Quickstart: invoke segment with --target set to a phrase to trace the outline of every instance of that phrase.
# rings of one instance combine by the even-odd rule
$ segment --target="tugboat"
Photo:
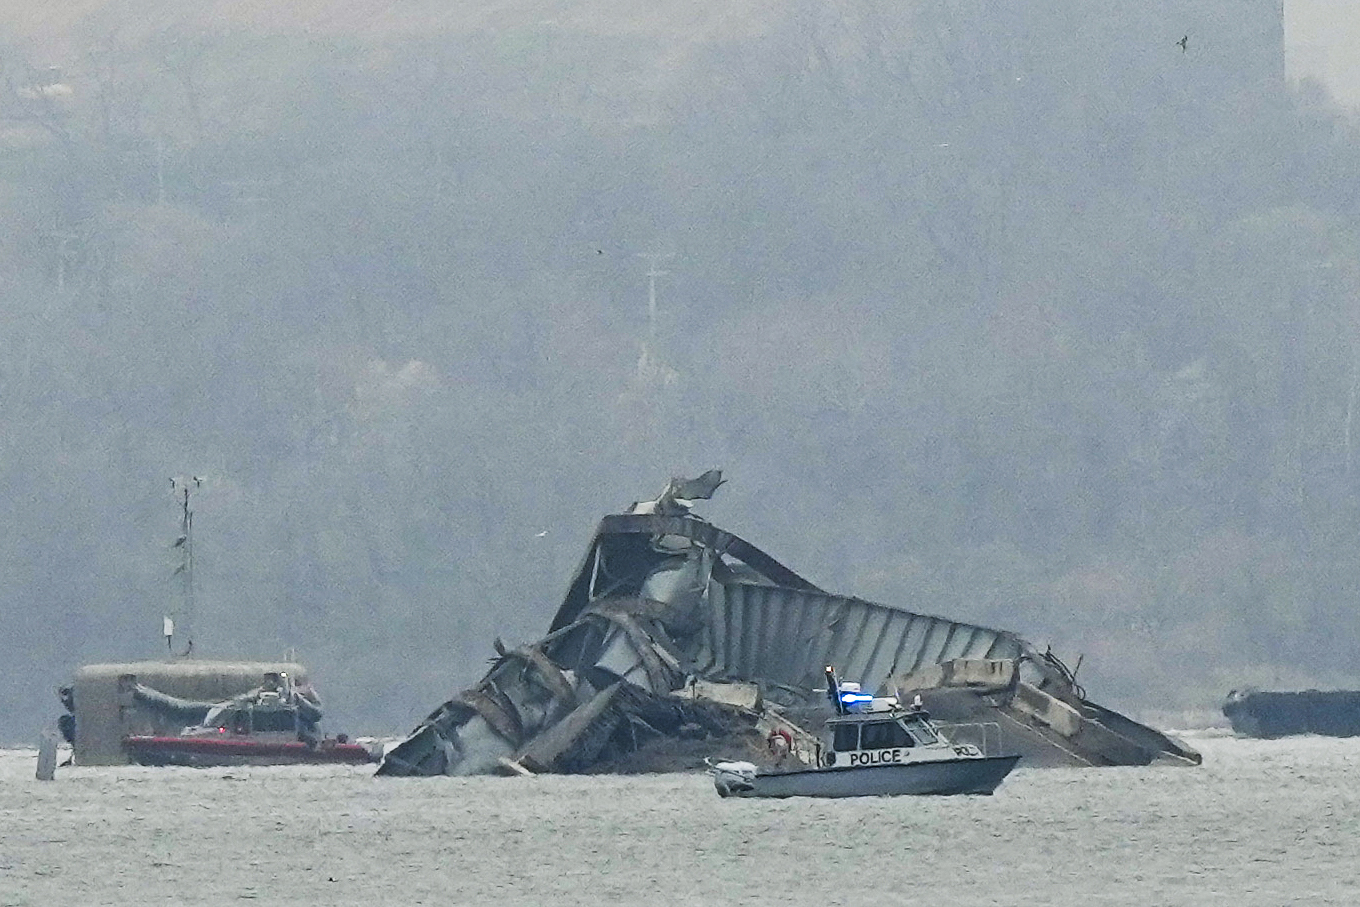
[[[837,798],[863,796],[991,794],[1016,765],[1019,755],[989,756],[972,743],[950,743],[932,722],[918,699],[909,708],[903,708],[895,697],[876,697],[861,692],[856,684],[838,682],[833,667],[826,667],[827,693],[837,714],[826,722],[831,740],[815,769],[763,772],[750,762],[716,762],[709,769],[720,797],[758,797],[781,798],[799,796]]]
[[[376,760],[380,754],[343,736],[321,737],[316,728],[322,714],[316,697],[309,686],[295,686],[286,672],[268,672],[260,687],[221,703],[201,703],[179,699],[134,682],[126,692],[142,707],[165,714],[199,719],[175,735],[129,735],[123,739],[123,748],[131,762],[146,765],[212,766],[235,765],[269,765],[315,763],[364,763]]]

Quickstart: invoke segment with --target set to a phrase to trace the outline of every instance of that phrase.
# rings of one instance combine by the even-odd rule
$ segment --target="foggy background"
[[[1360,296],[1360,145],[1344,101],[1360,94],[1336,4],[1290,2],[1287,33],[1278,0],[986,3],[975,0],[704,0],[683,4],[534,0],[487,6],[335,0],[290,3],[13,0],[0,15],[0,499],[8,516],[0,525],[0,741],[27,742],[60,708],[53,690],[84,662],[162,657],[160,618],[174,603],[175,474],[207,477],[196,503],[198,655],[277,659],[293,648],[315,678],[335,730],[405,732],[450,693],[480,678],[495,634],[512,644],[542,635],[599,516],[658,493],[668,477],[721,466],[730,481],[698,512],[750,540],[827,590],[892,603],[921,588],[956,602],[947,616],[1013,629],[1064,657],[1097,702],[1133,710],[1213,709],[1231,687],[1360,685]],[[647,271],[655,266],[658,318],[649,324]]]

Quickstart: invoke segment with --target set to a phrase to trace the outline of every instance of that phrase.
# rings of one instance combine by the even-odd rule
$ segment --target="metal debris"
[[[513,650],[497,645],[498,657],[482,681],[442,705],[385,757],[379,775],[504,773],[506,762],[536,773],[628,770],[629,761],[659,768],[694,768],[699,753],[745,747],[747,756],[812,764],[819,756],[816,734],[824,717],[822,677],[828,663],[869,689],[904,696],[922,694],[930,710],[945,721],[998,723],[1005,742],[1039,764],[1144,764],[1160,757],[1197,764],[1198,754],[1167,736],[1090,702],[1062,663],[1013,633],[826,592],[751,544],[691,513],[694,501],[708,498],[723,482],[720,470],[711,470],[695,480],[672,479],[658,499],[633,504],[627,513],[604,517],[543,640]]]

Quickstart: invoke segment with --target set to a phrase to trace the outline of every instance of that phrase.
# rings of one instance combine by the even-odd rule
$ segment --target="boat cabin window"
[[[833,749],[839,752],[851,752],[859,749],[859,724],[839,724],[834,726],[833,737]]]
[[[253,714],[253,728],[257,732],[285,731],[290,732],[295,730],[295,720],[293,711],[282,709],[256,709]]]
[[[227,714],[231,714],[231,725],[230,730],[237,734],[247,735],[251,733],[251,716],[249,710],[241,709]]]
[[[249,711],[225,707],[215,707],[208,712],[203,722],[203,726],[216,728],[238,734],[249,734],[251,726]]]
[[[938,742],[938,736],[930,725],[924,721],[918,718],[907,718],[905,721],[906,726],[911,732],[914,737],[923,745],[929,745]]]
[[[913,740],[899,722],[891,720],[887,721],[870,722],[863,724],[861,730],[861,744],[860,748],[865,750],[891,748],[901,748],[913,746]]]

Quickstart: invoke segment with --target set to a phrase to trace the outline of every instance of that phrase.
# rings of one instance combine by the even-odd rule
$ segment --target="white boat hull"
[[[749,780],[715,773],[715,785],[720,796],[782,798],[799,796],[833,798],[870,796],[980,794],[991,794],[1014,767],[1019,756],[1010,755],[994,757],[978,757],[842,768],[822,768],[780,773],[757,774]]]

